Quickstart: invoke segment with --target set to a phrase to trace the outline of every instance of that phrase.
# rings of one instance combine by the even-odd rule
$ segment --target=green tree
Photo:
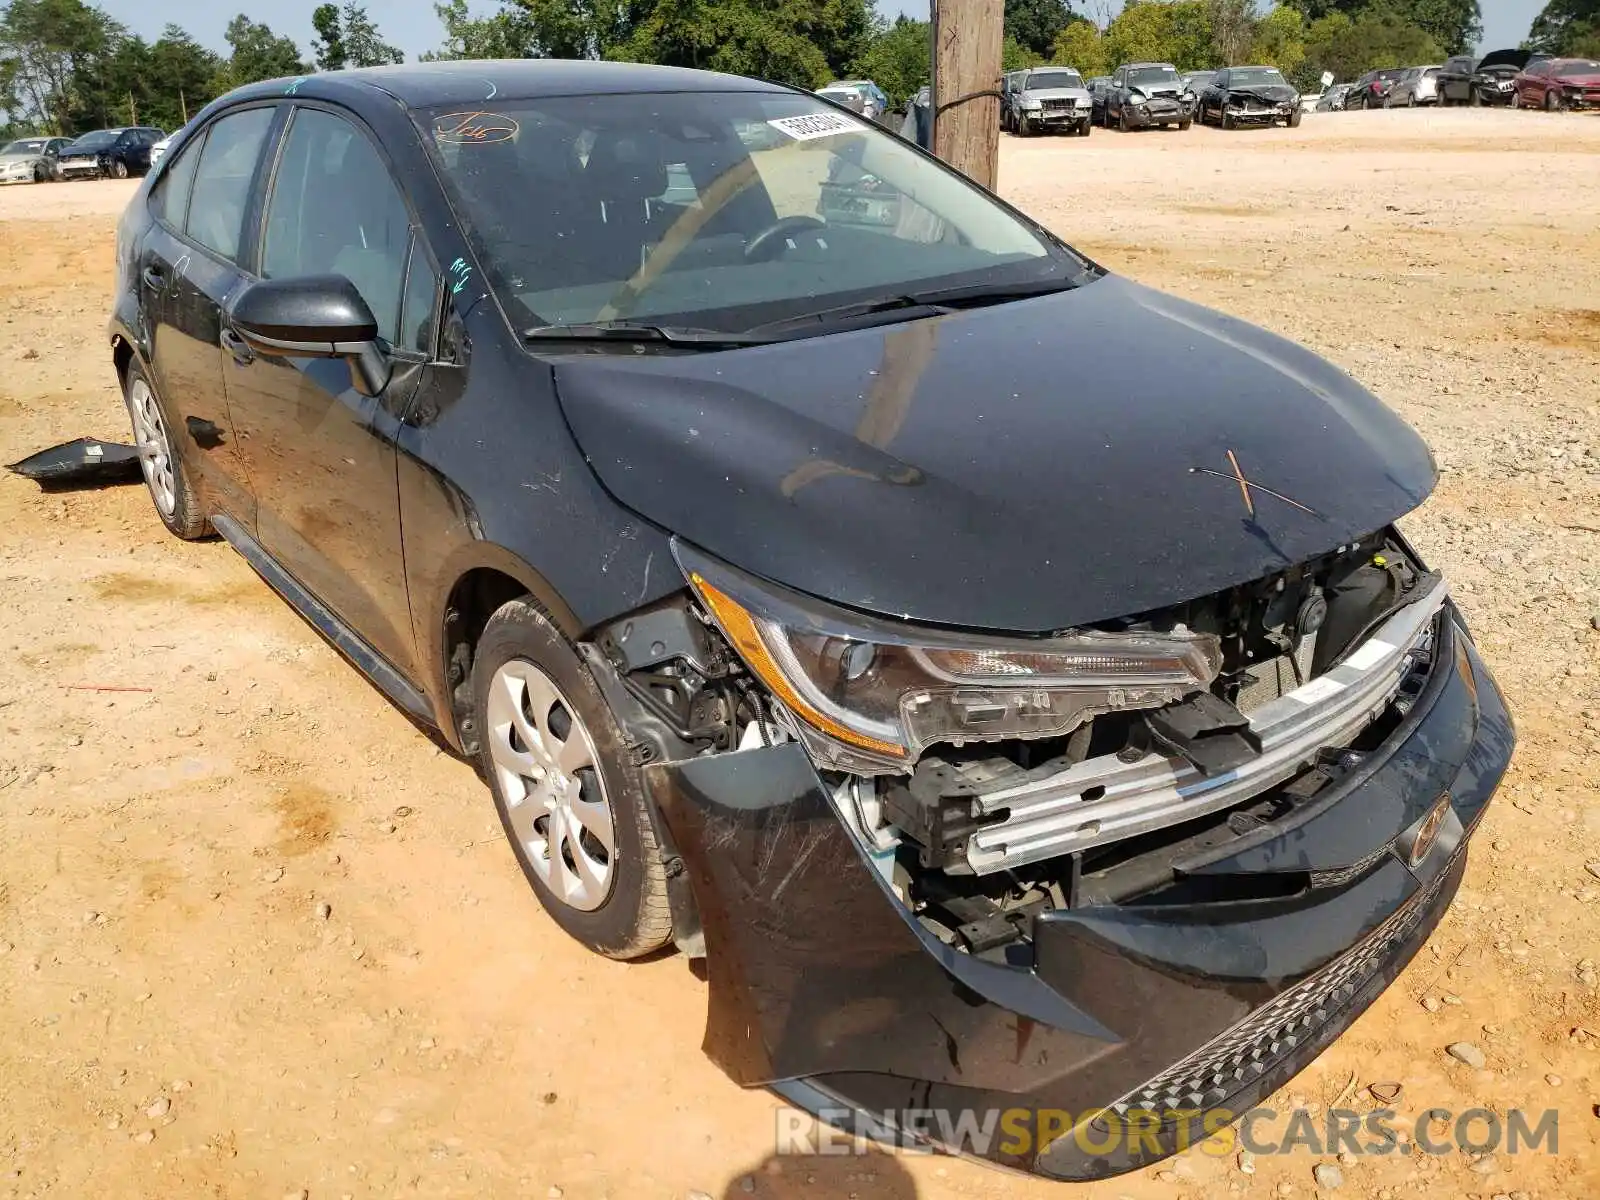
[[[1470,51],[1482,36],[1482,27],[1479,0],[1390,0],[1390,5],[1397,16],[1415,25],[1429,35],[1445,55]]]
[[[100,10],[78,0],[13,0],[0,8],[0,73],[8,110],[26,124],[43,132],[76,133],[84,108],[97,105],[105,90],[101,80],[107,58],[126,31]],[[90,101],[79,96],[90,83],[96,99]]]
[[[1007,35],[1003,41],[1002,52],[1002,71],[1007,72],[1042,65],[1045,59],[1012,36]]]
[[[1314,75],[1330,70],[1338,80],[1348,81],[1371,69],[1404,66],[1437,61],[1443,56],[1439,46],[1430,35],[1417,26],[1391,13],[1365,13],[1355,19],[1337,11],[1314,21],[1308,27],[1305,39],[1305,71]]]
[[[729,72],[813,89],[827,82],[832,70],[821,49],[796,29],[784,9],[760,7],[738,0],[660,0],[617,57],[638,61]]]
[[[852,77],[871,78],[885,91],[895,107],[904,104],[923,86],[930,82],[932,47],[930,23],[901,15],[891,24],[882,25],[870,38],[866,50],[847,73]]]
[[[267,24],[253,21],[244,14],[238,14],[230,21],[224,36],[231,49],[231,55],[222,72],[224,83],[231,88],[263,80],[308,74],[311,68],[301,60],[299,48],[291,38],[275,35]]]
[[[446,36],[444,45],[437,50],[421,55],[423,60],[518,58],[534,56],[537,49],[533,31],[524,11],[504,7],[487,17],[472,17],[466,0],[444,0],[435,4],[435,11],[444,27]]]
[[[1129,4],[1107,28],[1104,35],[1106,59],[1113,67],[1128,62],[1170,62],[1180,70],[1202,69],[1218,64],[1208,2],[1204,0],[1180,0],[1173,3],[1144,2]]]
[[[1051,57],[1057,36],[1071,22],[1084,20],[1072,13],[1065,0],[1004,0],[1004,32],[1018,43],[1043,59]]]
[[[1302,70],[1306,57],[1304,17],[1297,8],[1280,4],[1255,24],[1252,42],[1248,56],[1252,63],[1275,66],[1289,79],[1304,88],[1316,80],[1304,80]]]
[[[369,67],[403,63],[405,54],[397,48],[385,42],[364,6],[352,1],[345,4],[342,14],[343,41],[349,64],[354,67]]]
[[[1575,56],[1600,56],[1600,0],[1551,0],[1534,20],[1527,44],[1529,49],[1560,55]]]
[[[317,36],[313,41],[313,52],[316,64],[320,71],[332,71],[344,69],[348,60],[338,4],[325,3],[318,6],[312,14],[312,24]]]
[[[1109,74],[1113,68],[1108,62],[1104,43],[1099,29],[1089,21],[1074,21],[1059,31],[1053,46],[1052,61],[1077,68],[1085,78]]]

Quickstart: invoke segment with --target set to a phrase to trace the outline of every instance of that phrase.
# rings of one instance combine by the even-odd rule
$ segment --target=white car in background
[[[158,164],[167,150],[174,135],[168,135],[157,142],[151,147],[150,164],[151,170]]]

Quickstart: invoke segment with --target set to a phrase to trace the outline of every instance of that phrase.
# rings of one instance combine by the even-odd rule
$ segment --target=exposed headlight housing
[[[1180,628],[1160,633],[1077,631],[1042,637],[1001,637],[930,628],[865,616],[822,603],[739,572],[674,539],[674,552],[695,594],[751,672],[789,713],[796,731],[820,766],[869,774],[907,772],[928,745],[1063,736],[1099,713],[1160,707],[1207,688],[1221,668],[1219,639]]]

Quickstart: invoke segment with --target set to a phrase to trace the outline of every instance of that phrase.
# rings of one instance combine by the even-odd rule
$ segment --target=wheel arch
[[[470,684],[472,662],[489,618],[507,601],[524,597],[531,599],[568,639],[577,640],[586,629],[559,591],[541,574],[507,548],[491,542],[477,542],[438,576],[449,581],[425,615],[427,643],[422,649],[432,677],[430,683],[440,730],[453,746],[468,756],[476,752],[476,730],[472,728]]]

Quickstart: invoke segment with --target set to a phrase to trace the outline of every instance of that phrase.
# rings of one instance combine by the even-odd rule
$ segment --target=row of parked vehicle
[[[1517,49],[1495,51],[1480,58],[1470,55],[1453,56],[1442,64],[1372,70],[1351,83],[1331,87],[1318,103],[1319,110],[1329,111],[1437,105],[1507,106],[1558,111],[1600,108],[1600,61],[1584,58],[1564,58]]]
[[[1240,66],[1181,74],[1171,63],[1132,63],[1121,66],[1111,75],[1084,79],[1076,69],[1060,66],[1037,67],[1006,73],[1001,86],[1001,129],[1022,137],[1057,131],[1087,137],[1094,125],[1127,130],[1174,125],[1186,131],[1196,121],[1229,129],[1250,125],[1300,125],[1303,97],[1274,66]]]
[[[14,140],[0,147],[0,184],[19,183],[38,183],[89,178],[125,178],[146,173],[168,145],[168,135],[159,128],[135,126],[103,129],[84,134],[76,139],[47,136],[28,137]]]

